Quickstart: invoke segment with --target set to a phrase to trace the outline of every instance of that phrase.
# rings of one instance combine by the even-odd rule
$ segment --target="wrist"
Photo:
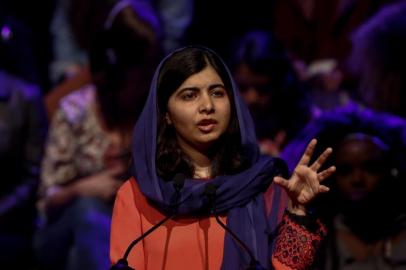
[[[287,208],[290,213],[300,216],[306,216],[307,214],[307,210],[305,206],[301,204],[292,202],[293,201],[289,200],[288,207],[289,208]]]

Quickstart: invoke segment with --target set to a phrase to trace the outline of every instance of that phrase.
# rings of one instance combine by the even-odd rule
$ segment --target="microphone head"
[[[211,183],[209,183],[205,185],[205,188],[204,193],[210,200],[214,199],[216,195],[216,191],[217,187],[213,184]]]
[[[209,209],[212,214],[216,214],[216,191],[217,187],[213,184],[211,183],[209,183],[205,185],[204,195],[207,197],[209,205]]]
[[[186,179],[185,175],[181,173],[177,173],[174,177],[173,179],[173,183],[175,190],[179,192],[183,187],[184,186],[185,180]]]

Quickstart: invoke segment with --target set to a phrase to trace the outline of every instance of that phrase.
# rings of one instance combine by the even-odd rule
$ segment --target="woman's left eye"
[[[217,97],[223,97],[227,94],[226,93],[224,89],[215,89],[217,90],[213,90],[211,94],[212,96]]]

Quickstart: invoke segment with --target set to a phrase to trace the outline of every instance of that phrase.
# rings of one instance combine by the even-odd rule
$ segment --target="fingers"
[[[325,192],[325,187],[320,190],[319,177],[318,173],[314,171],[308,167],[303,165],[300,165],[295,169],[294,174],[297,178],[291,178],[295,181],[293,181],[295,187],[299,187],[299,189],[297,193],[302,193],[302,196],[303,195],[308,192],[313,196],[321,192]],[[306,191],[304,192],[301,191]]]
[[[327,169],[322,171],[317,174],[318,181],[320,182],[331,176],[336,170],[336,167],[334,166],[332,166]]]
[[[310,189],[311,190],[313,194],[317,194],[319,190],[319,184],[318,177],[317,173],[313,171],[308,168],[307,168],[303,170],[302,179]]]
[[[332,148],[327,148],[317,159],[311,166],[310,168],[315,171],[318,171],[320,168],[324,163],[332,152]]]
[[[316,139],[312,139],[310,143],[309,143],[307,147],[298,164],[299,165],[307,165],[309,162],[314,151],[316,144],[317,144],[317,140]]]
[[[319,188],[319,192],[322,193],[328,192],[330,189],[328,187],[324,185],[320,185]]]

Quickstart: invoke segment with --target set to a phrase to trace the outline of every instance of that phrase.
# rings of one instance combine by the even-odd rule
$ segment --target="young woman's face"
[[[170,97],[168,101],[166,118],[167,122],[175,127],[178,143],[182,149],[193,149],[201,151],[205,151],[217,141],[226,130],[229,123],[231,110],[229,97],[226,90],[223,82],[217,73],[211,66],[208,66],[200,72],[193,75],[186,79],[181,85]]]

